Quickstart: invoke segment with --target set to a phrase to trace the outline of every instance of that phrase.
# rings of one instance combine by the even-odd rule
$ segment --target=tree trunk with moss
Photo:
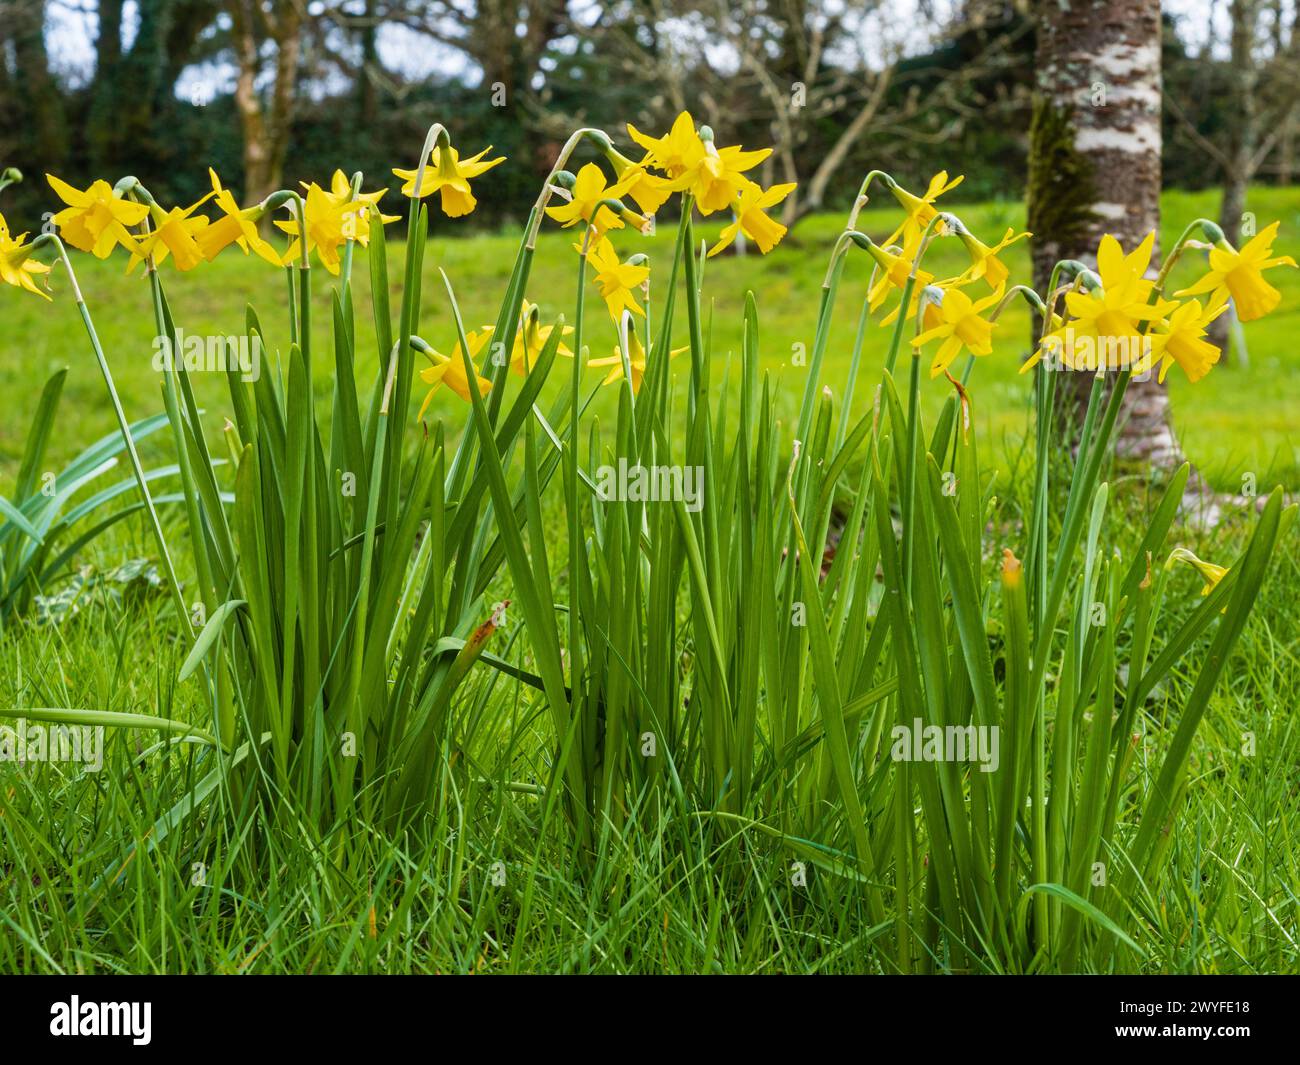
[[[1028,213],[1036,286],[1045,293],[1053,265],[1060,259],[1077,259],[1093,265],[1100,236],[1110,232],[1129,251],[1154,230],[1158,235],[1161,174],[1161,20],[1158,0],[1054,0],[1038,5],[1037,84],[1031,133]],[[1167,391],[1152,378],[1132,381],[1127,391],[1116,447],[1120,456],[1168,468],[1181,461],[1181,450],[1171,427]],[[1066,373],[1070,384],[1057,390],[1072,410],[1081,411],[1091,386],[1091,373]],[[1152,277],[1159,264],[1159,239],[1151,263]]]

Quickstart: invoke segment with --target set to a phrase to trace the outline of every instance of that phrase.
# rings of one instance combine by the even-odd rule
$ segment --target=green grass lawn
[[[1228,363],[1194,387],[1175,368],[1168,377],[1177,432],[1189,457],[1222,489],[1237,487],[1243,471],[1254,471],[1261,488],[1275,482],[1296,485],[1300,454],[1300,273],[1280,268],[1269,275],[1285,296],[1279,311],[1245,328],[1250,364]],[[52,458],[57,461],[116,427],[67,285],[56,268],[54,304],[7,292],[0,318],[0,387],[6,400],[0,424],[0,476],[13,474],[40,385],[57,367],[71,366]],[[739,352],[744,294],[753,290],[759,297],[762,360],[774,377],[781,411],[796,411],[807,370],[790,362],[796,344],[811,349],[816,306],[830,248],[844,221],[838,214],[806,218],[772,254],[710,259],[704,281],[711,303],[714,352]],[[147,286],[140,275],[122,277],[124,255],[103,262],[78,254],[76,266],[130,418],[162,410],[159,376],[152,369],[154,329]],[[437,269],[448,272],[469,329],[492,320],[519,240],[516,232],[462,239],[456,223],[438,216],[433,223],[420,334],[438,350],[450,352],[455,337]],[[163,268],[178,325],[190,335],[239,333],[248,303],[261,311],[272,342],[287,343],[287,324],[271,317],[283,304],[284,277],[258,259],[229,252],[215,263],[185,275]],[[1024,434],[1030,382],[1015,372],[1027,348],[1028,312],[1017,302],[1002,316],[994,354],[979,365],[971,381],[980,426],[995,444]],[[548,318],[570,309],[577,268],[572,236],[547,225],[539,242],[528,295]],[[849,254],[821,382],[838,394],[844,387],[852,340],[871,266],[867,255]],[[1282,222],[1278,253],[1300,256],[1300,188],[1254,188],[1248,202],[1260,228],[1276,219]],[[1216,193],[1166,193],[1162,237],[1166,247],[1194,217],[1217,215]],[[974,232],[992,240],[1008,225],[1023,226],[1023,205],[1008,202],[954,206]],[[314,274],[317,381],[328,387],[331,277],[320,268]],[[653,286],[667,281],[675,227],[665,226],[652,238],[622,235],[621,251],[646,250],[652,266],[652,301],[662,299]],[[594,286],[587,285],[587,341],[592,358],[610,354],[616,336]],[[940,241],[924,264],[941,278],[963,269],[966,254],[956,241]],[[229,406],[223,379],[199,374],[197,388],[216,428]],[[862,216],[860,229],[884,236],[898,211],[880,200]],[[360,330],[369,330],[368,278],[364,251],[357,252],[357,314]],[[1009,257],[1013,280],[1029,280],[1028,253],[1021,242]],[[872,329],[864,359],[879,365],[888,332]],[[391,286],[398,292],[403,248],[396,242],[389,247]],[[1187,284],[1203,265],[1190,255],[1175,274],[1175,283]],[[932,415],[947,388],[935,382],[930,388]],[[674,343],[684,343],[685,319],[679,313]],[[597,404],[595,413],[607,416],[613,409],[612,397]],[[713,238],[721,223],[702,224],[701,235]],[[358,378],[371,381],[376,367],[360,365]],[[860,390],[854,406],[864,409],[871,397]],[[454,406],[456,398],[444,393],[435,403]]]

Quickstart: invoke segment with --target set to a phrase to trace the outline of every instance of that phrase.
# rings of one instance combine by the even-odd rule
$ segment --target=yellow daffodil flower
[[[471,191],[469,181],[504,161],[504,157],[484,161],[483,157],[492,150],[490,146],[471,158],[462,160],[454,147],[449,146],[444,150],[436,146],[430,152],[429,166],[424,167],[418,194],[414,186],[421,176],[418,170],[393,169],[393,173],[404,181],[401,191],[405,196],[423,198],[435,192],[441,192],[441,209],[447,217],[460,217],[473,212],[477,202]]]
[[[630,324],[627,331],[629,352],[628,363],[630,370],[633,393],[638,394],[644,378],[646,367],[646,352],[635,329]],[[621,345],[615,345],[613,356],[589,360],[587,365],[596,368],[611,367],[610,371],[602,381],[602,385],[613,384],[625,378]],[[689,349],[687,345],[670,351],[669,358],[674,359]]]
[[[587,163],[576,175],[570,201],[559,206],[546,208],[546,214],[566,228],[584,220],[595,228],[597,236],[601,237],[611,229],[622,229],[625,221],[603,201],[617,198],[629,190],[636,181],[637,174],[631,173],[612,184],[607,184],[605,174],[597,164]]]
[[[281,265],[281,255],[258,233],[257,222],[264,212],[260,206],[241,209],[232,193],[222,185],[215,170],[208,168],[213,191],[213,200],[223,215],[201,230],[197,238],[199,250],[205,260],[212,261],[218,253],[234,243],[247,255],[251,248],[261,257],[274,265]]]
[[[201,215],[193,215],[194,211],[215,194],[211,192],[187,208],[175,207],[164,213],[159,207],[151,210],[152,230],[139,239],[128,263],[128,274],[140,261],[152,258],[153,269],[159,267],[170,255],[177,269],[187,271],[206,261],[197,239],[209,226],[209,220]]]
[[[1163,382],[1170,367],[1176,362],[1183,370],[1190,381],[1195,382],[1203,378],[1221,357],[1220,349],[1203,338],[1207,327],[1227,309],[1227,293],[1219,289],[1204,309],[1198,300],[1193,300],[1178,306],[1167,319],[1163,319],[1154,326],[1156,336],[1162,338],[1161,351],[1163,356],[1158,379]]]
[[[968,231],[963,230],[958,236],[971,256],[972,264],[967,273],[972,280],[983,278],[993,290],[1005,285],[1009,277],[1009,271],[998,255],[1013,244],[1033,235],[1027,232],[1015,236],[1013,228],[1008,227],[1002,239],[995,245],[991,247],[981,242]]]
[[[869,308],[873,313],[881,306],[892,290],[904,288],[913,268],[913,257],[919,245],[919,234],[913,247],[904,247],[902,254],[896,254],[873,244],[868,250],[877,265],[875,278],[868,291]],[[919,291],[934,281],[934,275],[924,270],[917,270],[914,292]]]
[[[1272,256],[1272,245],[1278,233],[1279,223],[1274,222],[1261,231],[1238,251],[1225,247],[1213,247],[1209,253],[1210,271],[1191,287],[1177,292],[1176,297],[1193,296],[1209,292],[1225,291],[1231,296],[1238,319],[1243,322],[1255,320],[1271,312],[1281,300],[1281,293],[1262,277],[1263,270],[1282,265],[1296,267],[1296,261],[1290,256]]]
[[[55,176],[47,173],[46,178],[51,187],[67,207],[54,215],[53,220],[64,242],[80,250],[93,253],[97,258],[105,259],[118,244],[130,251],[136,251],[136,242],[126,228],[139,224],[150,213],[147,205],[122,199],[105,180],[96,180],[84,191],[78,190]]]
[[[936,199],[961,183],[964,176],[959,176],[949,181],[947,171],[940,171],[932,177],[925,193],[918,197],[894,183],[890,187],[894,196],[907,213],[904,220],[885,242],[887,246],[901,243],[905,247],[919,239],[937,212],[933,204]]]
[[[1229,571],[1229,569],[1203,560],[1186,548],[1175,548],[1171,553],[1166,568],[1176,561],[1181,561],[1192,566],[1206,582],[1200,593],[1203,596],[1209,595]]]
[[[654,138],[640,132],[631,123],[627,124],[628,133],[635,142],[648,152],[644,162],[665,171],[670,179],[676,179],[696,163],[704,153],[704,145],[696,131],[695,123],[689,112],[683,111],[678,116],[668,134],[661,138]]]
[[[307,252],[315,251],[322,264],[335,277],[340,274],[340,260],[339,249],[356,230],[356,214],[366,206],[357,200],[340,200],[328,194],[315,182],[307,186],[305,201]],[[295,238],[281,260],[284,265],[295,265],[301,259],[301,244],[298,220],[296,216],[288,220],[276,220],[276,227]]]
[[[1167,301],[1149,302],[1154,283],[1144,277],[1152,252],[1154,237],[1153,232],[1132,252],[1126,255],[1116,238],[1108,234],[1102,237],[1097,257],[1101,289],[1091,293],[1070,291],[1064,296],[1069,318],[1064,326],[1044,336],[1043,346],[1058,356],[1063,364],[1073,370],[1129,369],[1136,373],[1145,372],[1153,364],[1162,343],[1161,338],[1141,333],[1139,323],[1162,319],[1175,305]]]
[[[631,183],[627,185],[627,192],[646,215],[654,215],[669,198],[674,190],[666,179],[651,173],[645,163],[635,163],[611,147],[604,152],[615,170],[619,184]]]
[[[923,286],[918,283],[913,289],[907,309],[907,320],[914,320],[918,312],[918,306],[927,289],[937,288],[946,292],[950,289],[961,288],[973,282],[973,278],[964,274],[956,277],[932,282],[930,286]],[[927,298],[925,303],[923,329],[931,329],[942,323],[942,319],[937,302]],[[901,299],[891,311],[882,318],[880,324],[885,327],[893,324],[902,308]]]
[[[368,246],[370,231],[370,213],[366,208],[377,203],[386,193],[388,189],[381,189],[368,193],[357,193],[354,197],[351,182],[341,169],[336,169],[332,176],[330,189],[324,192],[326,197],[334,206],[343,206],[353,202],[359,205],[344,221],[344,234],[363,246]],[[396,215],[389,216],[381,213],[379,217],[381,224],[388,224],[399,219]],[[309,187],[307,183],[303,183],[304,190]]]
[[[930,371],[931,377],[936,377],[948,368],[964,347],[974,356],[989,355],[992,350],[992,333],[997,325],[980,317],[981,313],[998,302],[1002,296],[1001,288],[978,301],[973,301],[960,289],[952,288],[943,292],[942,301],[938,307],[942,323],[923,332],[912,341],[912,346],[918,350],[931,341],[938,339],[942,341],[932,361]]]
[[[26,233],[11,237],[6,219],[0,214],[0,278],[4,283],[26,290],[50,301],[50,295],[35,284],[34,278],[49,274],[51,267],[30,258],[31,246],[24,243]]]
[[[539,358],[555,327],[551,325],[541,325],[537,306],[524,299],[522,305],[519,328],[516,333],[510,363],[512,372],[520,376],[526,376]],[[574,352],[561,340],[557,344],[556,355],[572,358]],[[561,332],[561,337],[572,335],[574,331],[573,327],[565,326]]]
[[[466,402],[472,402],[469,383],[459,342],[457,342],[452,355],[448,356],[431,349],[424,353],[432,365],[420,371],[420,379],[431,386],[417,415],[417,420],[423,418],[433,395],[444,384]],[[491,335],[492,328],[486,327],[466,334],[471,359],[476,358]],[[487,395],[492,386],[491,381],[474,373],[475,385],[481,397]]]
[[[763,254],[767,253],[783,238],[788,228],[769,217],[765,211],[783,201],[796,187],[795,183],[779,184],[765,191],[756,184],[748,182],[733,205],[735,220],[721,231],[719,241],[708,251],[708,256],[712,257],[734,242],[738,233],[742,232],[757,244]]]
[[[587,251],[587,258],[595,272],[593,280],[598,286],[612,318],[615,322],[620,321],[624,310],[643,316],[645,312],[638,303],[632,290],[643,284],[649,275],[649,267],[621,262],[617,252],[608,238],[602,237]]]
[[[730,206],[742,192],[755,184],[742,175],[771,155],[771,148],[747,152],[738,145],[717,149],[711,141],[703,142],[703,152],[696,157],[669,186],[676,190],[687,190],[694,196],[696,205],[704,216]]]

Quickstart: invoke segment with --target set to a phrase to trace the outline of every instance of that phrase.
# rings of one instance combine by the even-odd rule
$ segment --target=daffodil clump
[[[1019,292],[1040,314],[1052,307],[1039,346],[1021,368],[1024,373],[1049,356],[1053,368],[1101,372],[1123,370],[1141,374],[1158,367],[1160,381],[1176,363],[1194,383],[1220,360],[1221,351],[1203,338],[1208,325],[1227,310],[1230,297],[1242,322],[1257,319],[1277,307],[1281,294],[1262,276],[1266,269],[1297,264],[1289,257],[1271,254],[1279,223],[1273,223],[1237,252],[1212,222],[1198,222],[1183,235],[1157,278],[1149,277],[1155,234],[1127,253],[1113,235],[1103,235],[1097,250],[1095,270],[1078,263],[1059,263],[1049,294],[1039,294],[1023,284],[1007,287],[1011,274],[1000,256],[1008,247],[1033,235],[1010,228],[991,246],[972,234],[956,215],[938,210],[936,199],[962,182],[940,171],[918,197],[885,175],[879,175],[904,211],[904,217],[879,246],[862,234],[853,234],[876,262],[867,296],[871,311],[880,310],[892,296],[906,289],[906,317],[917,319],[917,334],[911,343],[918,350],[938,341],[929,367],[932,378],[946,373],[963,352],[974,358],[992,353],[996,319],[1006,301]],[[1162,288],[1170,269],[1186,248],[1196,246],[1189,238],[1197,225],[1217,239],[1208,247],[1210,270],[1200,281],[1168,298]],[[955,277],[939,280],[919,265],[931,241],[947,237],[959,238],[970,258],[970,267]],[[964,289],[980,281],[987,295],[974,298]],[[902,311],[902,302],[881,319],[890,326]],[[859,201],[864,203],[871,177],[867,178]],[[1209,294],[1208,301],[1181,298]],[[1056,312],[1063,297],[1064,313]]]
[[[938,201],[962,180],[940,171],[918,195],[878,170],[867,175],[829,259],[796,418],[779,416],[778,384],[762,372],[762,294],[747,295],[741,351],[714,352],[703,290],[699,219],[722,224],[708,256],[743,238],[768,254],[787,232],[772,214],[794,187],[755,180],[770,151],[726,144],[683,112],[662,135],[582,129],[567,140],[530,213],[493,323],[467,326],[445,273],[435,302],[423,292],[431,213],[458,220],[474,211],[492,149],[463,157],[442,124],[431,127],[412,168],[395,168],[408,215],[401,278],[390,278],[381,191],[341,172],[244,207],[216,174],[197,204],[163,206],[133,177],[80,190],[52,176],[58,234],[14,237],[0,218],[0,278],[47,299],[47,250],[64,266],[118,419],[171,591],[186,655],[178,682],[200,685],[210,711],[200,722],[138,713],[109,722],[184,737],[189,793],[165,818],[169,862],[188,854],[187,820],[262,812],[229,837],[281,829],[360,881],[374,873],[352,836],[479,818],[484,794],[529,803],[516,816],[590,870],[650,837],[664,847],[651,864],[720,870],[721,898],[748,898],[757,870],[796,859],[817,869],[814,890],[849,902],[889,971],[1069,971],[1137,959],[1163,917],[1151,912],[1197,729],[1295,512],[1272,493],[1237,558],[1212,564],[1168,543],[1190,470],[1173,475],[1139,545],[1105,543],[1109,486],[1103,478],[1126,389],[1134,374],[1179,367],[1198,381],[1220,360],[1205,330],[1232,303],[1247,322],[1279,305],[1265,272],[1295,263],[1272,253],[1276,224],[1236,250],[1204,219],[1189,227],[1151,278],[1152,236],[1130,250],[1104,236],[1093,264],[1058,262],[1046,293],[1013,281],[1004,253],[1029,233],[976,234]],[[228,372],[229,403],[219,424],[198,407],[189,370],[177,359],[162,375],[193,577],[183,587],[66,247],[144,265],[157,335],[177,338],[165,261],[186,275],[232,247],[284,269],[287,312],[273,320],[249,310],[242,332],[277,355],[256,382]],[[999,523],[972,427],[974,365],[999,348],[998,314],[1019,297],[1037,314],[1033,482],[1012,520]],[[862,251],[872,272],[862,296],[888,338],[867,403],[854,391],[872,352],[860,326],[843,390],[821,374],[846,257]],[[572,317],[544,315],[529,281],[537,236],[549,221],[576,253]],[[1061,367],[1094,374],[1070,475],[1058,483],[1053,395]],[[913,757],[912,728],[1000,736],[1000,755],[984,760]],[[638,242],[673,198],[679,210],[672,258],[656,263]],[[870,191],[882,185],[902,212],[879,240],[857,228]],[[1209,273],[1179,293],[1165,292],[1171,266],[1189,250],[1208,250]],[[313,263],[333,276],[328,350],[312,317]],[[924,267],[930,247],[956,240],[967,265],[947,279]],[[949,382],[940,418],[924,424],[921,368]],[[373,314],[354,314],[356,249],[364,249]],[[1182,561],[1205,582],[1169,619]],[[539,925],[526,888],[511,921],[516,943]],[[586,416],[600,386],[615,388],[612,418]],[[1142,728],[1154,737],[1139,765],[1127,737]],[[47,720],[99,724],[82,712],[44,709]],[[685,400],[669,385],[674,366],[691,375]],[[593,324],[583,308],[593,291],[606,308]],[[158,838],[125,843],[144,862]],[[316,387],[321,364],[332,365],[332,390]]]

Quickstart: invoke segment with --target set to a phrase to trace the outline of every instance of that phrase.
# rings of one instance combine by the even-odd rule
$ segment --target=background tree
[[[52,72],[46,40],[47,5],[45,0],[0,0],[0,67],[5,81],[0,83],[0,139],[1,155],[11,163],[26,159],[42,159],[56,165],[66,158],[68,129],[64,101]]]
[[[305,5],[296,0],[224,0],[224,7],[231,20],[231,40],[237,67],[234,99],[243,136],[244,199],[248,202],[263,199],[282,185],[285,161],[298,99]],[[269,67],[269,87],[263,95],[259,82]]]

